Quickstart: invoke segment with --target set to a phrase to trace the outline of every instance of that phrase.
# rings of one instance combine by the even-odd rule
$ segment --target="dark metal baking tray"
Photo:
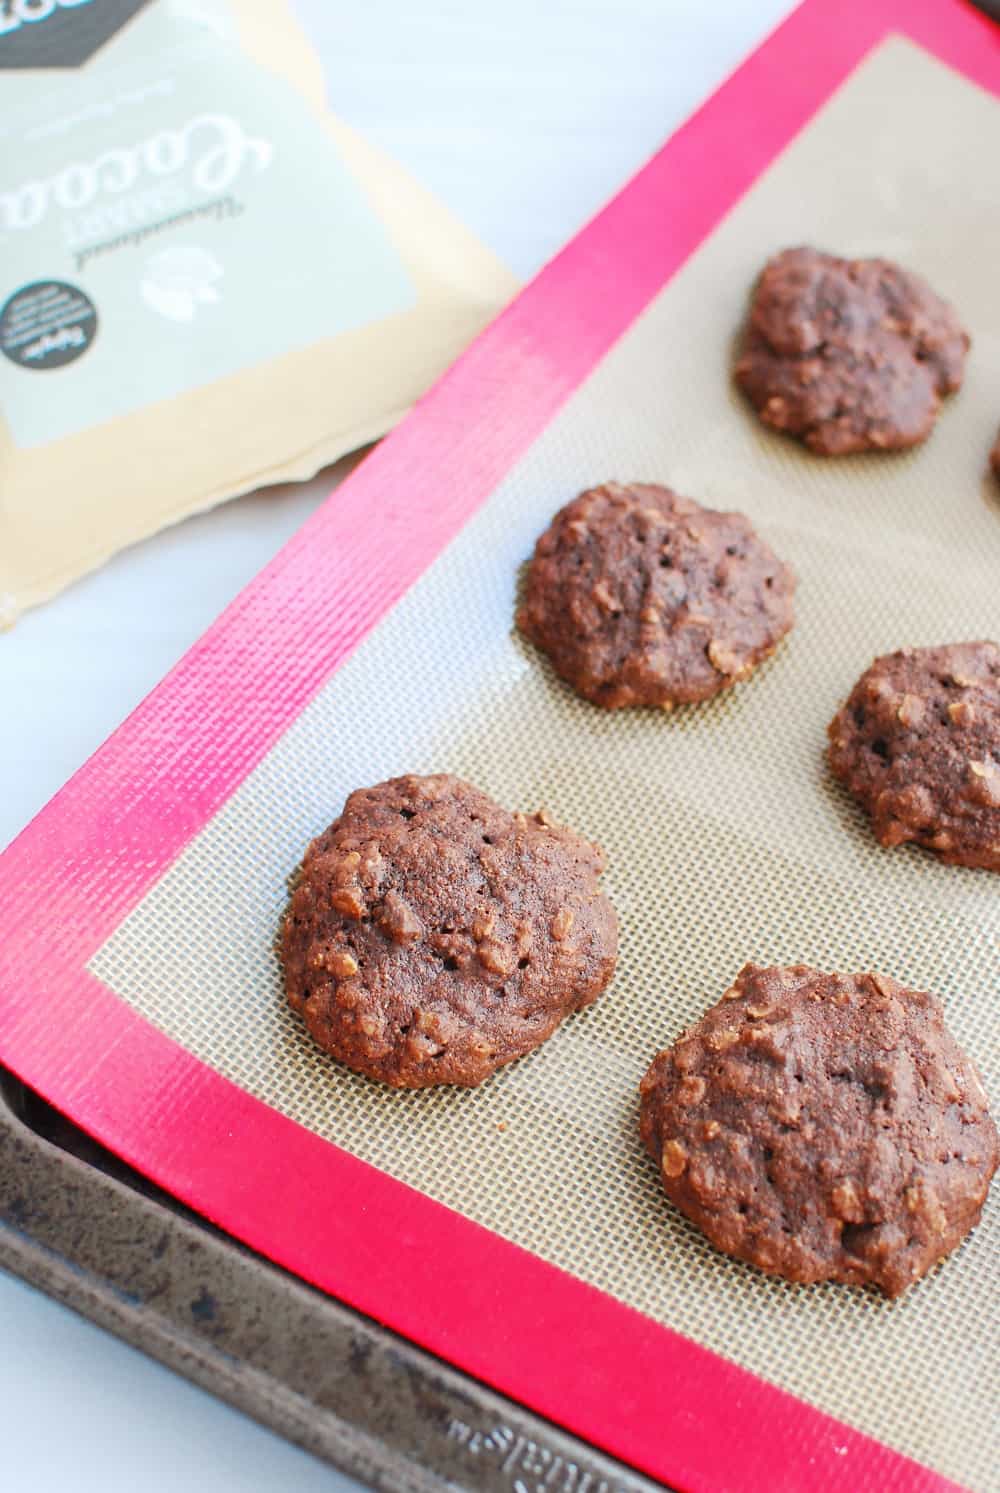
[[[252,1253],[167,1196],[77,1129],[0,1067],[0,1264],[296,1443],[377,1489],[401,1493],[495,1493],[649,1493],[654,1484]]]

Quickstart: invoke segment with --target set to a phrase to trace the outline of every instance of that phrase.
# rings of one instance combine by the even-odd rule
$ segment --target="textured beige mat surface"
[[[158,1025],[255,1096],[382,1169],[908,1454],[980,1490],[995,1485],[997,1198],[960,1252],[895,1305],[852,1289],[790,1287],[718,1256],[667,1203],[636,1135],[637,1084],[652,1054],[719,995],[745,959],[881,970],[942,996],[950,1022],[1000,1105],[996,1028],[1000,981],[1000,879],[941,865],[915,849],[884,852],[824,767],[825,723],[871,657],[894,647],[1000,634],[1000,492],[986,476],[986,457],[1000,414],[1000,286],[995,255],[1000,158],[982,147],[1000,131],[999,106],[901,40],[875,53],[749,194],[592,375],[462,534],[340,672],[95,959],[94,971]],[[619,973],[606,996],[534,1054],[475,1091],[391,1093],[344,1071],[318,1053],[283,1004],[271,944],[290,868],[354,787],[409,769],[461,772],[511,807],[546,808],[604,844],[623,933]],[[743,508],[800,575],[797,630],[750,683],[699,709],[607,715],[576,700],[510,631],[517,572],[553,510],[585,485],[608,478],[662,480],[714,506]],[[975,336],[967,382],[926,446],[903,456],[825,462],[760,429],[727,382],[731,343],[752,278],[771,251],[802,240],[846,254],[883,253],[918,269],[957,306]]]

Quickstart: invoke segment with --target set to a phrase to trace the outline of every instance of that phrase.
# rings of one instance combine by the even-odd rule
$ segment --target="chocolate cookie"
[[[991,451],[990,460],[992,468],[999,480],[1000,478],[1000,434],[998,434],[997,440]]]
[[[669,706],[704,700],[746,677],[792,627],[795,578],[741,514],[713,511],[658,485],[608,483],[580,495],[560,510],[537,542],[517,620],[520,630],[549,656],[558,674],[586,699],[606,708],[640,705]]]
[[[287,997],[319,1045],[351,1068],[393,1086],[415,1088],[441,1084],[476,1085],[501,1066],[542,1044],[566,1015],[592,1003],[610,982],[616,959],[617,919],[597,880],[605,864],[602,850],[539,812],[532,816],[509,813],[476,788],[450,775],[404,776],[351,794],[340,817],[308,847],[278,936]]]
[[[943,397],[960,389],[970,339],[951,308],[918,276],[881,259],[846,260],[805,247],[786,250],[769,261],[757,284],[734,375],[766,425],[799,438],[820,455],[838,455],[872,449],[901,449],[925,440],[933,426]]]
[[[871,815],[876,836],[885,847],[911,841],[936,852],[945,862],[1000,871],[1000,648],[995,642],[984,641],[920,649],[905,649],[877,659],[859,680],[828,728],[831,769]]]
[[[724,996],[670,1048],[656,1056],[641,1084],[641,1132],[671,1200],[724,1252],[794,1282],[835,1281],[878,1288],[895,1297],[955,1247],[978,1221],[998,1159],[998,1135],[977,1072],[946,1030],[938,1001],[875,974],[823,974],[804,966],[765,968],[747,965]]]

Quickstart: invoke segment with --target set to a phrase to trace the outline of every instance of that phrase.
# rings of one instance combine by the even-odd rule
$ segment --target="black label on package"
[[[34,371],[45,371],[59,368],[76,360],[89,348],[97,333],[98,321],[95,305],[83,291],[68,283],[52,280],[36,282],[22,287],[9,297],[0,310],[0,352],[17,366]]]
[[[0,69],[62,69],[78,67],[85,63],[151,0],[0,0]]]

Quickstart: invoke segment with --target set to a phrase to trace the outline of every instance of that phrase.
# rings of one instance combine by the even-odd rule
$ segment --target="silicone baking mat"
[[[985,470],[1000,388],[1000,286],[995,273],[997,155],[980,148],[1000,132],[997,36],[962,5],[895,7],[803,7],[468,355],[422,408],[360,471],[3,860],[0,885],[15,919],[0,962],[0,1056],[82,1124],[236,1235],[646,1471],[690,1488],[991,1488],[995,1469],[997,1207],[953,1258],[896,1304],[837,1287],[792,1288],[718,1256],[667,1204],[636,1136],[636,1085],[651,1055],[721,993],[743,960],[807,960],[823,967],[878,968],[943,996],[952,1028],[1000,1093],[993,1007],[1000,982],[1000,904],[990,875],[944,867],[916,851],[883,852],[823,766],[824,724],[871,655],[899,645],[997,634],[1000,503]],[[610,992],[539,1051],[476,1090],[394,1094],[347,1073],[319,1054],[284,1008],[271,944],[290,868],[354,787],[404,770],[457,770],[514,808],[544,806],[604,844],[623,933],[619,971]],[[510,629],[518,569],[553,510],[584,485],[612,477],[664,481],[713,505],[743,508],[800,575],[797,630],[750,684],[694,711],[603,714],[576,700]],[[752,278],[769,252],[804,239],[851,254],[884,253],[917,267],[958,306],[975,339],[967,382],[927,446],[905,456],[824,463],[759,428],[729,386],[731,344]]]

